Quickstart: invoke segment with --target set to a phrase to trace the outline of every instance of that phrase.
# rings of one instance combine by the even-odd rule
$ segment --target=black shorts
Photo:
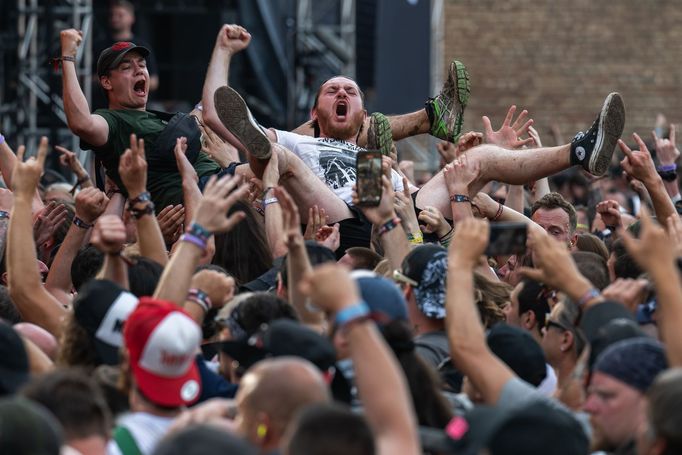
[[[341,239],[339,248],[336,252],[337,259],[340,259],[348,248],[355,247],[370,247],[371,239],[372,224],[365,216],[359,208],[348,205],[349,210],[353,213],[353,217],[345,219],[339,222]]]

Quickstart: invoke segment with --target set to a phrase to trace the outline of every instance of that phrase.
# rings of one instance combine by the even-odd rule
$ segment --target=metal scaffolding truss
[[[307,118],[315,95],[316,88],[329,77],[340,74],[355,78],[356,71],[356,0],[299,0],[297,4],[296,47],[296,66],[295,70],[296,98],[291,104],[295,106],[299,117]]]
[[[76,137],[72,135],[66,126],[66,118],[61,93],[60,77],[49,63],[47,57],[56,57],[60,56],[59,31],[68,28],[75,28],[83,31],[84,40],[79,48],[76,63],[76,68],[80,83],[89,102],[91,93],[91,70],[92,66],[91,31],[93,20],[92,0],[17,0],[17,32],[18,40],[16,81],[17,97],[9,106],[7,114],[14,117],[13,126],[14,130],[6,132],[14,135],[20,143],[26,145],[28,151],[36,150],[39,137],[45,135],[56,141],[63,143],[69,138],[72,150],[78,150],[78,143]],[[85,161],[86,156],[79,156],[80,160]]]

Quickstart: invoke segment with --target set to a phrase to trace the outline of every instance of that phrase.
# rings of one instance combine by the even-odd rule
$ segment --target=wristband
[[[492,220],[495,221],[496,221],[499,219],[503,212],[504,206],[503,204],[498,202],[499,205],[496,213]]]
[[[336,313],[335,318],[335,323],[337,327],[341,327],[357,319],[369,317],[370,313],[369,306],[362,300],[357,303],[351,306],[345,308]]]
[[[73,220],[73,224],[82,229],[89,229],[94,225],[84,222],[83,220],[76,216],[74,216]]]
[[[379,236],[383,235],[397,227],[401,222],[400,218],[396,217],[396,218],[391,219],[385,223],[379,228],[378,233]]]
[[[450,197],[450,201],[453,202],[457,203],[464,202],[469,203],[471,202],[468,196],[466,195],[459,194],[455,194]]]
[[[660,171],[659,169],[658,173],[662,180],[669,182],[671,182],[677,179],[677,173],[675,170],[671,171]]]
[[[0,220],[3,219],[9,219],[9,212],[2,210],[0,210]]]
[[[145,191],[134,198],[129,200],[129,206],[132,206],[142,202],[151,202],[151,196],[149,192]]]
[[[597,289],[593,288],[586,292],[580,298],[577,303],[577,306],[581,308],[589,301],[599,296],[601,294],[600,293]]]
[[[262,194],[262,198],[265,198],[268,192],[271,190],[275,189],[275,187],[271,186],[265,188]]]
[[[150,201],[142,208],[133,208],[130,204],[128,210],[136,220],[146,215],[149,215],[153,213],[155,209],[155,205]]]
[[[59,65],[64,63],[62,62],[66,61],[73,62],[75,65],[76,59],[74,56],[66,56],[62,55],[61,57],[57,58],[52,58],[50,61],[51,65],[52,64],[55,71],[59,69]]]
[[[5,139],[4,135],[0,134],[0,144],[3,144],[5,141]]]
[[[423,235],[421,231],[414,233],[409,233],[407,234],[407,238],[410,244],[415,245],[419,245],[423,244]]]
[[[186,233],[182,235],[181,236],[179,240],[183,242],[185,242],[192,243],[203,251],[207,250],[207,245],[205,241],[202,240],[202,239],[191,234]]]
[[[666,165],[662,165],[657,167],[657,171],[662,172],[667,172],[676,171],[677,169],[677,164],[673,163],[673,164]]]
[[[191,222],[189,229],[185,232],[200,239],[205,243],[207,242],[210,237],[211,237],[212,233],[202,226],[195,222]]]
[[[201,290],[196,288],[189,289],[187,300],[197,304],[203,309],[206,314],[212,306],[212,303],[207,293]]]
[[[267,198],[263,200],[263,206],[266,207],[271,204],[279,203],[278,199],[275,197],[271,197],[273,198]]]

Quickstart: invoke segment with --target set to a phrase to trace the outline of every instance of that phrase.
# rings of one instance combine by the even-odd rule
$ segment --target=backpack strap
[[[121,451],[125,455],[142,455],[132,435],[128,429],[122,426],[115,427],[113,438]]]

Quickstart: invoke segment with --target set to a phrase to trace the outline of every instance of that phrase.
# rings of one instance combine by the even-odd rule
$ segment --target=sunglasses
[[[394,270],[392,276],[392,277],[394,281],[403,283],[408,284],[414,287],[418,287],[419,283],[412,279],[408,277],[398,270]]]
[[[569,329],[565,327],[561,324],[555,321],[553,321],[549,319],[547,319],[544,326],[545,330],[549,330],[550,327],[554,327],[564,331],[568,331]]]

